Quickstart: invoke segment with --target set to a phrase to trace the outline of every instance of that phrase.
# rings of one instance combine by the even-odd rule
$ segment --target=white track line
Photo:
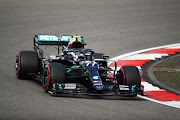
[[[179,48],[180,47],[180,43],[176,44],[168,45],[156,47],[145,49],[132,52],[126,54],[120,55],[111,59],[112,60],[116,61],[126,57],[131,56],[135,54],[137,54],[149,51],[157,49],[166,48]],[[109,62],[109,64],[110,64],[110,63]]]
[[[167,54],[137,54],[130,56],[120,59],[123,60],[155,60],[156,58],[160,58],[164,56],[170,56]]]
[[[168,102],[170,101],[166,102],[163,102],[152,99],[145,96],[137,95],[139,97],[143,99],[144,99],[154,102],[158,103],[169,106],[177,108],[180,108],[180,102],[178,101],[172,101]]]

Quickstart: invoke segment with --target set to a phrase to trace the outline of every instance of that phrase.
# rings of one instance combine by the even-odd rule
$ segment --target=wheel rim
[[[20,62],[19,58],[19,54],[16,59],[16,67],[15,65],[16,69],[16,73],[18,76],[20,68],[20,63],[18,62]]]
[[[48,69],[45,69],[44,74],[44,78],[43,83],[44,87],[46,87],[48,82]]]
[[[119,75],[117,77],[119,78],[118,83],[123,85],[127,84],[126,83],[125,73],[123,69],[122,68],[118,71]]]

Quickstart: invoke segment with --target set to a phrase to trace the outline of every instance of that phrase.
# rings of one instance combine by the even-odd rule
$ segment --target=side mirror
[[[103,57],[102,55],[103,59],[109,59],[109,55],[103,55]]]

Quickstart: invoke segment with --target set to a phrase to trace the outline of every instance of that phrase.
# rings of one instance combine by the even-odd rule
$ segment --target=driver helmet
[[[73,49],[74,48],[83,48],[83,46],[82,42],[74,40],[73,40],[69,42],[68,47],[69,48]]]

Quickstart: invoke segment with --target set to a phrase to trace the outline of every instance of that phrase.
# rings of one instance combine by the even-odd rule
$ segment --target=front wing
[[[90,95],[97,95],[110,96],[114,95],[115,96],[134,96],[138,94],[144,95],[143,94],[143,86],[139,87],[141,88],[134,86],[120,85],[116,84],[112,85],[105,85],[105,89],[103,90],[88,90],[84,85],[77,83],[64,83],[60,84],[56,83],[53,83],[53,87],[51,92],[50,90],[49,93],[53,95],[62,94],[67,94]]]

